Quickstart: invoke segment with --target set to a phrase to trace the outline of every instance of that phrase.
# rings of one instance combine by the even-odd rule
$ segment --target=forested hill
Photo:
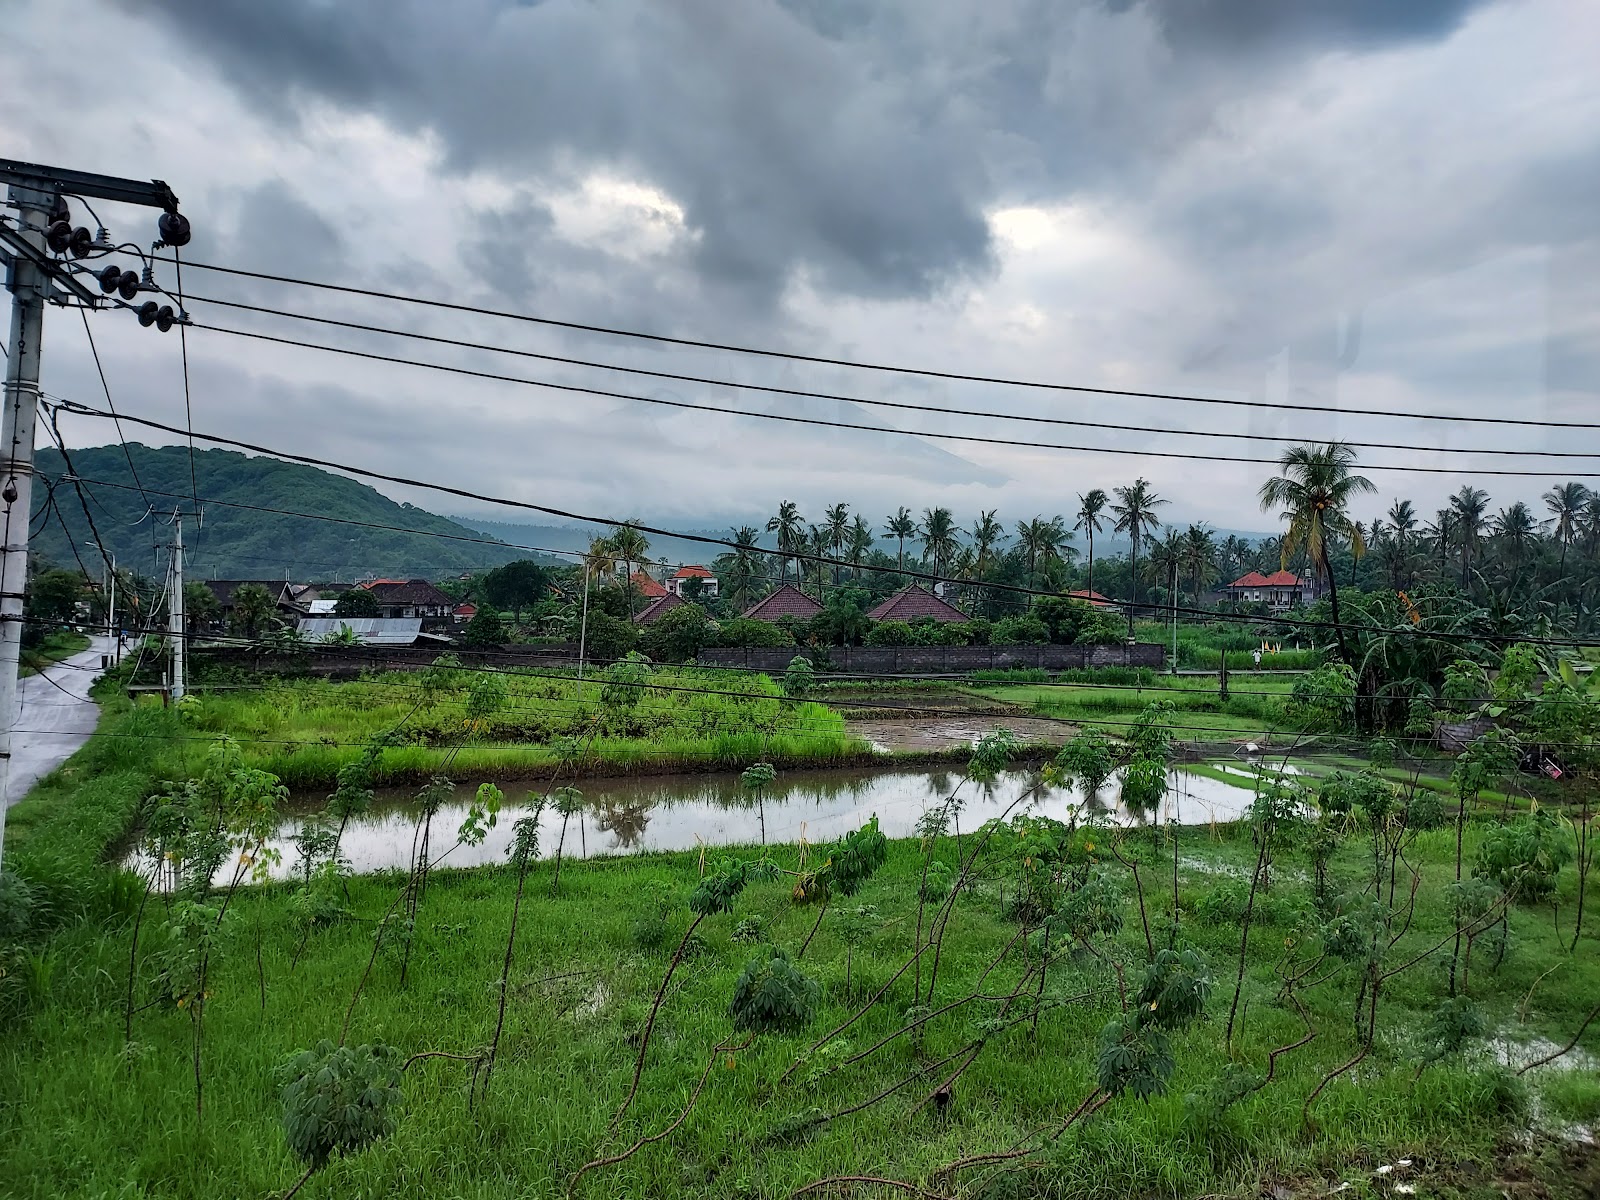
[[[351,580],[366,573],[404,577],[435,577],[495,565],[523,555],[499,546],[428,535],[480,538],[487,536],[444,517],[392,500],[365,484],[309,466],[219,449],[196,450],[193,456],[195,489],[205,501],[203,529],[191,519],[184,524],[187,570],[193,578]],[[171,526],[157,517],[144,519],[149,504],[168,515],[178,502],[191,509],[190,452],[182,446],[152,448],[134,442],[127,449],[149,500],[134,485],[127,456],[119,445],[70,450],[73,464],[82,484],[97,531],[122,567],[159,576],[166,560],[151,548],[171,542]],[[37,484],[34,494],[34,547],[54,565],[75,565],[73,543],[91,571],[100,568],[83,505],[71,483],[55,486],[55,513],[44,514],[48,488]],[[38,467],[43,479],[57,480],[66,472],[62,454],[53,448],[38,451]],[[365,522],[402,531],[268,512],[263,509]]]

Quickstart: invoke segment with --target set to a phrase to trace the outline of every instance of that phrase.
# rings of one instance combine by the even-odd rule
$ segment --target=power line
[[[1293,439],[1267,434],[1180,429],[958,408],[871,398],[711,378],[627,365],[594,361],[295,312],[210,297],[190,295],[196,302],[363,332],[411,339],[445,346],[503,354],[575,366],[723,388],[750,390],[792,397],[818,399],[917,412],[1135,433],[1282,443]],[[1346,445],[1363,449],[1379,449],[1444,454],[1566,458],[1598,458],[1600,452],[1423,446],[1407,443],[1345,441]],[[770,419],[772,414],[742,411],[738,414]],[[216,332],[239,332],[206,325]],[[909,430],[903,433],[932,436]]]
[[[537,512],[570,520],[618,528],[629,527],[651,535],[737,550],[750,550],[729,539],[676,531],[637,522],[578,513],[528,501],[499,497],[452,486],[372,470],[212,434],[197,432],[193,435],[201,440],[403,486],[420,488],[484,503]],[[865,565],[799,550],[778,552],[782,558],[844,568],[853,567],[923,581],[981,587],[995,592],[1028,596],[1056,596],[1060,593],[997,582],[978,582],[909,569]],[[1569,647],[1596,647],[1600,642],[1578,640],[1427,631],[1409,626],[1399,632],[1446,641],[1469,643],[1497,642]],[[1141,606],[1130,600],[1109,601],[1122,609],[1155,608],[1162,612],[1200,616],[1213,621],[1259,624],[1259,619],[1242,614],[1227,614],[1181,605]],[[1283,627],[1335,630],[1341,627],[1358,632],[1393,633],[1398,631],[1375,626],[1275,617],[1270,620]],[[108,412],[50,395],[47,399],[60,410],[83,416],[109,418]],[[127,416],[128,421],[179,435],[185,430],[148,418]]]
[[[595,396],[685,410],[819,427],[888,434],[896,436],[1046,450],[1240,464],[1278,467],[1278,459],[1165,450],[1073,445],[988,436],[921,431],[800,416],[723,407],[524,377],[317,343],[263,333],[195,322],[195,328],[264,342],[314,350],[366,360],[438,371],[467,377],[576,394]],[[1474,468],[1473,475],[1541,478],[1600,479],[1600,472],[1583,472]],[[1365,464],[1364,471],[1460,475],[1464,468],[1393,464]]]
[[[1292,404],[1089,386],[955,372],[910,366],[863,362],[770,349],[683,338],[556,319],[441,300],[297,278],[191,261],[191,268],[237,276],[511,320],[557,328],[684,347],[893,374],[1012,387],[1251,408],[1440,421],[1549,428],[1600,429],[1600,424],[1424,413],[1379,409],[1360,409]]]

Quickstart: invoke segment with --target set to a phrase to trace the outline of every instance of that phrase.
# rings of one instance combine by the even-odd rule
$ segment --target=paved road
[[[95,728],[99,713],[98,706],[86,697],[90,686],[100,673],[101,654],[109,647],[109,639],[103,636],[96,638],[91,647],[19,682],[20,707],[12,742],[11,774],[6,798],[7,806],[23,798],[35,783],[83,745]]]

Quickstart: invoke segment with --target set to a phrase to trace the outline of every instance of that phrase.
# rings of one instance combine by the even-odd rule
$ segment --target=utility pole
[[[88,269],[63,257],[79,259],[114,249],[103,229],[98,237],[70,223],[69,195],[162,208],[158,229],[164,243],[180,247],[189,241],[188,221],[177,213],[178,199],[164,182],[136,181],[0,159],[0,178],[7,186],[7,207],[17,214],[0,216],[0,258],[12,304],[0,431],[0,499],[4,500],[3,539],[0,543],[0,852],[3,856],[4,812],[9,800],[12,730],[17,714],[18,679],[34,466],[34,442],[45,302],[94,308],[126,282],[123,299],[130,301],[141,287],[138,276],[103,271],[99,290],[86,286],[82,276],[94,277]],[[152,300],[140,314],[141,324],[155,324],[158,307]],[[168,329],[177,316],[167,307],[164,318]]]
[[[183,574],[182,515],[175,509],[174,516],[175,537],[171,553],[169,608],[169,632],[172,654],[172,676],[170,695],[173,702],[181,700],[185,693],[186,665],[186,619]]]

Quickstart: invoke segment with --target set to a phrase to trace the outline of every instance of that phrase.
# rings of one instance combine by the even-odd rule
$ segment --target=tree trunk
[[[1336,580],[1328,558],[1326,543],[1324,542],[1321,555],[1322,565],[1328,576],[1330,605],[1341,661],[1353,667],[1341,620]]]

